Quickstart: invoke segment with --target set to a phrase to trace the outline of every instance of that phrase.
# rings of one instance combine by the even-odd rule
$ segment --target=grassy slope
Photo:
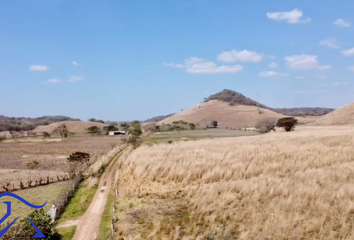
[[[183,141],[191,140],[195,140],[208,138],[227,137],[236,137],[243,136],[258,135],[258,133],[253,131],[226,130],[224,129],[208,129],[206,130],[189,130],[177,132],[178,131],[166,132],[160,132],[154,133],[149,135],[145,140],[146,143],[161,142],[176,141],[185,140]]]
[[[63,240],[72,240],[72,239],[74,235],[76,230],[76,226],[72,226],[72,227],[65,228],[61,228],[56,230],[57,232],[61,237],[60,239]]]
[[[51,208],[52,204],[56,199],[62,190],[66,182],[60,182],[58,183],[54,183],[46,186],[42,186],[29,189],[19,190],[14,193],[20,196],[30,203],[37,205],[41,205],[48,201],[44,208],[45,211],[47,211]],[[0,204],[1,208],[0,209],[0,216],[4,216],[6,213],[6,205],[1,202],[7,201],[11,201],[12,204],[11,207],[12,210],[11,215],[7,220],[13,220],[17,217],[23,218],[30,214],[34,210],[20,201],[12,198],[13,197],[2,197]]]

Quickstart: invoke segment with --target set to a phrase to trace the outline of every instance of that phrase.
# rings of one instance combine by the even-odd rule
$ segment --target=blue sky
[[[274,0],[233,1],[191,0],[170,1],[162,0],[141,1],[101,0],[25,0],[21,1],[0,1],[0,82],[1,96],[0,115],[35,117],[46,115],[65,115],[86,120],[91,117],[107,120],[143,120],[149,117],[176,112],[200,103],[205,97],[227,88],[234,90],[271,107],[341,107],[354,101],[354,17],[352,13],[354,2],[350,0],[335,1],[303,0],[294,1]]]

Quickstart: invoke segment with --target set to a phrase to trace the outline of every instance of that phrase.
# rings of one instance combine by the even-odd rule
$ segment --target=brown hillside
[[[258,122],[262,119],[269,118],[274,118],[278,119],[286,116],[274,112],[267,109],[261,108],[260,109],[262,112],[260,115],[258,107],[254,106],[246,106],[242,105],[232,106],[225,102],[217,100],[209,100],[209,101],[202,103],[180,112],[173,115],[157,123],[160,124],[169,124],[175,121],[183,120],[187,122],[198,123],[202,125],[208,124],[214,120],[218,121],[218,125],[221,127],[239,128],[246,127],[255,127]]]
[[[310,125],[320,125],[324,126],[335,125],[347,125],[354,124],[354,102],[350,104],[345,106],[332,112],[325,115],[319,118],[313,123]]]
[[[58,127],[62,124],[65,124],[69,133],[76,134],[82,134],[87,133],[87,128],[94,126],[96,126],[100,128],[101,129],[107,125],[105,124],[94,122],[71,121],[64,121],[62,122],[58,122],[43,126],[39,126],[35,129],[32,131],[37,133],[42,132],[47,132],[51,134],[56,131]]]

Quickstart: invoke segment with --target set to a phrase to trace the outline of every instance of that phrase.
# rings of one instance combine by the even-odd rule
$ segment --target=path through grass
[[[79,187],[74,193],[73,196],[69,202],[69,203],[65,209],[58,222],[58,226],[68,220],[73,220],[78,218],[82,216],[85,212],[89,206],[92,200],[97,189],[98,185],[96,184],[93,186],[88,186],[86,182],[83,182]]]

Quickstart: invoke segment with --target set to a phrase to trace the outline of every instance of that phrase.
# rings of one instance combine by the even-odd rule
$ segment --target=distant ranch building
[[[254,127],[246,127],[248,128],[243,128],[240,130],[247,131],[256,131],[256,128]]]
[[[113,136],[114,135],[126,135],[130,132],[128,131],[111,131],[110,130],[109,135]]]

